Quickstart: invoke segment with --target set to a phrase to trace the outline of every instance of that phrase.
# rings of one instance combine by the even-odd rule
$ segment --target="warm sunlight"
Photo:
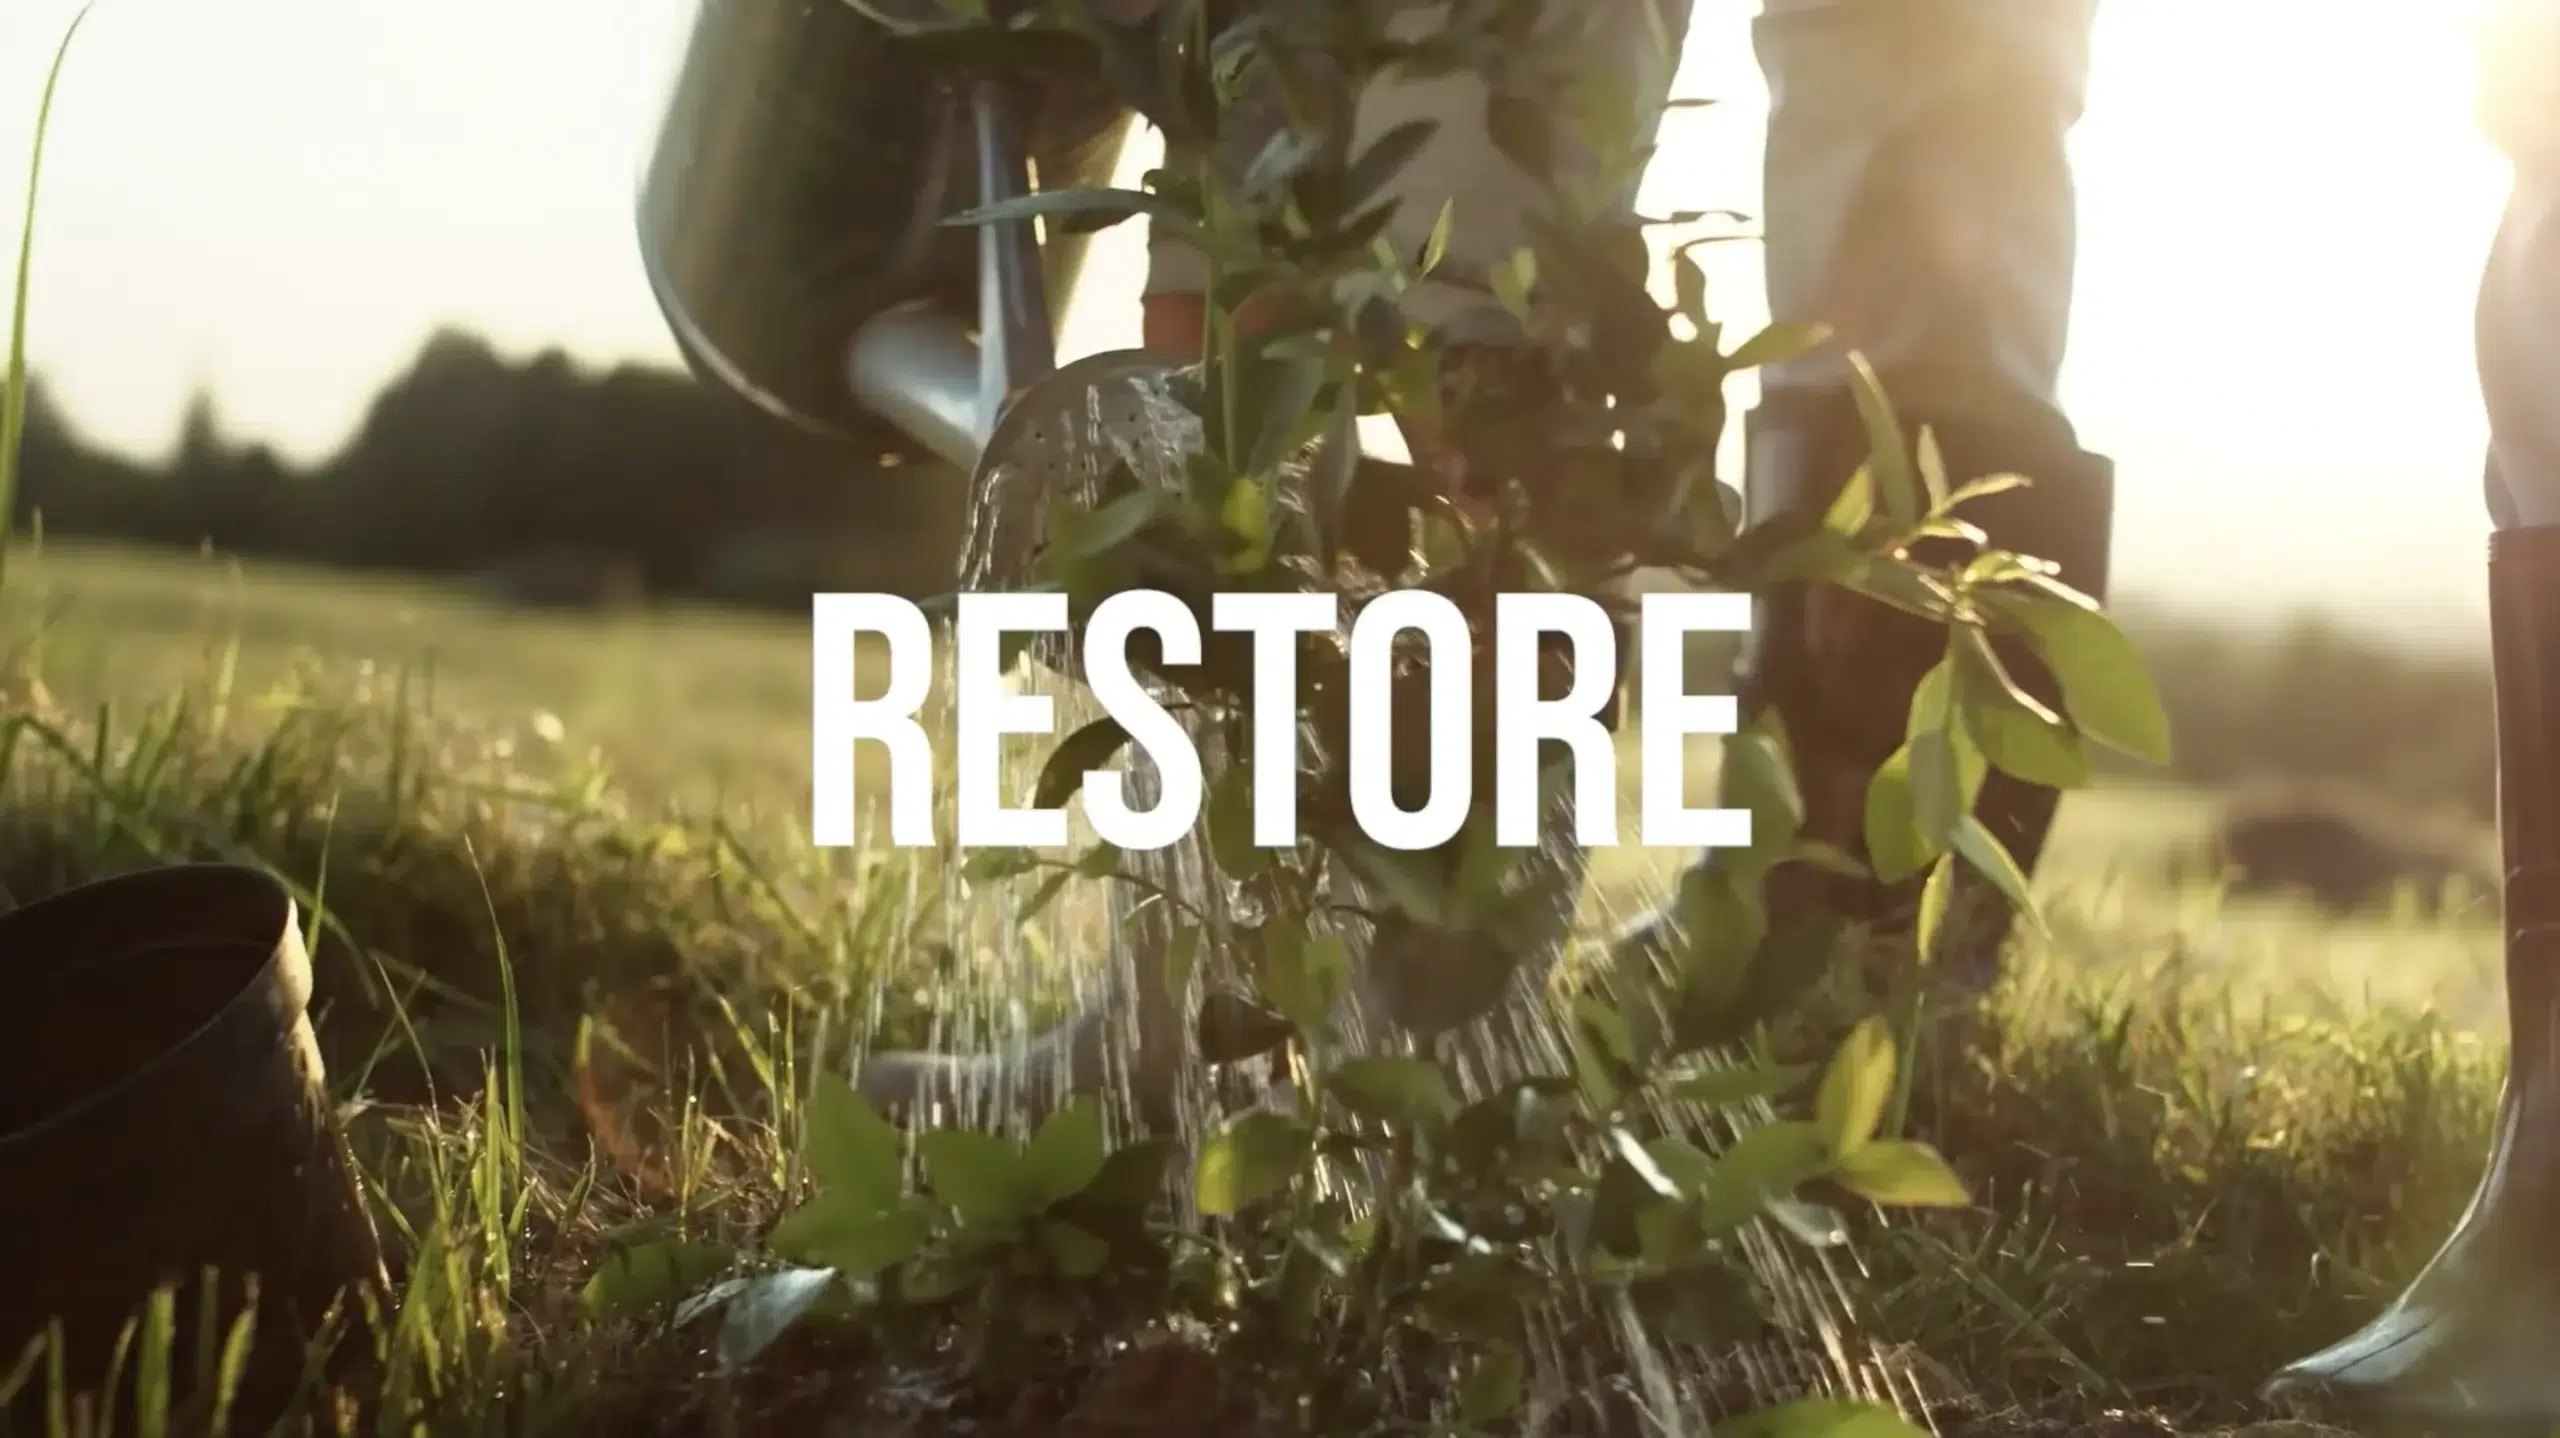
[[[2090,114],[2079,130],[2083,258],[2068,395],[2093,443],[2116,454],[2125,476],[2116,554],[2128,586],[2194,604],[2320,605],[2391,625],[2476,618],[2481,425],[2471,377],[2470,298],[2504,173],[2471,129],[2471,0],[2117,0],[2102,7]],[[687,10],[686,0],[467,0],[428,10],[352,8],[331,0],[112,0],[87,27],[59,112],[37,276],[36,358],[62,400],[99,434],[146,451],[166,444],[189,389],[210,381],[233,424],[308,457],[325,452],[432,324],[458,321],[523,351],[554,343],[591,358],[669,353],[631,248],[630,183]],[[1647,198],[1652,209],[1757,208],[1762,96],[1742,0],[1702,0],[1681,91],[1723,103],[1673,116]],[[46,0],[0,13],[0,154],[22,154],[23,123],[69,0]],[[1087,346],[1128,336],[1135,233],[1115,236],[1072,337]],[[1756,245],[1712,250],[1721,314],[1738,326],[1759,314]],[[2318,506],[2320,536],[2236,566],[2305,506]],[[14,217],[15,185],[0,185],[0,222]]]
[[[2310,594],[2398,628],[2471,623],[2475,610],[2480,420],[2469,355],[2473,288],[2507,175],[2473,127],[2473,0],[2146,0],[2102,7],[2090,112],[2075,136],[2082,202],[2081,276],[2067,394],[2092,442],[2115,453],[2125,474],[2117,553],[2140,589],[2181,605],[2216,606]],[[1670,117],[1644,199],[1649,212],[1757,208],[1765,94],[1735,6],[1703,6],[1680,91],[1719,103]],[[1069,335],[1078,348],[1133,341],[1138,236],[1114,236]],[[1764,319],[1755,243],[1706,250],[1723,317],[1738,327]],[[2321,535],[2251,553],[2307,509]],[[1154,152],[1142,141],[1132,177]]]
[[[2470,353],[2477,269],[2503,197],[2506,170],[2473,129],[2471,6],[2428,0],[2155,0],[2105,9],[2090,115],[2077,137],[2084,209],[2081,290],[2068,392],[2084,426],[2125,468],[2117,553],[2155,555],[2195,604],[2262,601],[2299,586],[2362,596],[2374,622],[2477,612],[2481,422]],[[2258,578],[2233,571],[2245,561],[2279,566]]]
[[[1996,193],[2029,163],[1977,136],[2052,91],[1980,49],[1998,17],[2076,15],[2083,0],[1789,0],[1811,46],[1887,39],[1830,97],[1890,104],[1896,79],[1947,82],[1905,134],[1790,105],[1877,143],[1858,198],[1974,180],[1831,245],[1788,193],[1773,267],[1759,224],[1767,108],[1749,0],[1700,0],[1643,209],[1713,215],[1705,312],[1734,346],[1766,322],[1763,268],[1813,270],[1961,482],[2014,466],[2040,487],[1963,513],[2077,594],[1903,524],[1903,486],[1843,490],[1881,426],[1820,379],[1758,410],[1753,537],[1666,522],[1664,480],[1743,479],[1744,395],[1622,381],[1697,365],[1623,289],[1571,283],[1597,232],[1533,257],[1567,320],[1426,413],[1390,384],[1423,462],[1402,472],[1299,448],[1286,418],[1346,415],[1338,366],[1213,364],[1200,384],[1140,355],[1028,374],[967,352],[1023,295],[937,222],[996,185],[945,180],[935,107],[1096,53],[1017,36],[903,41],[844,0],[0,0],[0,236],[32,235],[0,468],[0,1431],[220,1432],[968,1438],[1140,1432],[2018,1438],[2560,1429],[2560,1044],[2547,919],[2560,900],[2560,514],[2486,514],[2473,299],[2509,178],[2475,123],[2477,0],[2101,0],[2076,168],[2078,259],[2059,427],[1931,381],[1897,335],[2026,330],[1963,303],[1993,270],[2054,297],[2028,347],[2051,374],[2060,213]],[[1136,344],[1145,232],[1110,230],[1062,335],[1069,359]],[[1155,89],[1106,64],[1013,110],[1051,161]],[[1133,61],[1193,95],[1275,56],[1264,19],[1305,0],[1240,0],[1246,22]],[[2560,115],[2560,0],[2546,33],[2491,42],[2506,115]],[[682,367],[672,330],[830,429],[797,433]],[[51,118],[37,214],[20,213],[39,87],[74,11],[89,13]],[[2544,316],[2534,253],[2504,246],[2490,312],[2500,346]],[[2530,338],[2497,353],[2501,425],[2546,399]],[[1470,173],[1450,239],[1506,259]],[[1373,193],[1378,170],[1308,147],[1333,194]],[[1455,63],[1566,54],[1532,30]],[[1868,510],[1805,547],[1784,520]],[[1335,67],[1381,58],[1359,35],[1324,35]],[[1246,268],[1304,251],[1242,229]],[[2520,489],[2560,468],[2501,442]],[[1626,63],[1561,78],[1633,89]]]

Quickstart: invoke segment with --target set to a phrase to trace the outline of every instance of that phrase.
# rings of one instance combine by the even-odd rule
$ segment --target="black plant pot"
[[[172,1380],[180,1404],[201,1400],[194,1375],[215,1368],[198,1344],[221,1345],[255,1281],[254,1340],[234,1399],[232,1432],[257,1432],[294,1398],[309,1364],[361,1353],[369,1336],[362,1294],[386,1289],[381,1251],[325,1100],[321,1063],[307,1011],[312,975],[290,894],[274,877],[247,867],[183,864],[94,883],[0,916],[0,1372],[57,1321],[72,1393],[102,1388],[120,1333],[162,1284],[178,1284]],[[333,1305],[342,1313],[333,1350],[316,1346]],[[40,1378],[20,1402],[41,1405],[47,1384]],[[210,1298],[215,1330],[196,1332]],[[26,1415],[15,1403],[0,1428]]]

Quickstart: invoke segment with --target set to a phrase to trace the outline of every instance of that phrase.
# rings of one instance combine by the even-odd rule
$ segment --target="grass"
[[[898,854],[822,855],[799,841],[806,731],[803,635],[790,625],[682,614],[608,620],[512,616],[440,591],[89,553],[23,559],[0,608],[1,694],[40,671],[53,707],[19,699],[0,749],[0,885],[19,903],[128,866],[192,856],[243,859],[287,875],[316,913],[319,1031],[378,1208],[412,1259],[386,1383],[433,1399],[433,1432],[652,1434],[934,1432],[971,1417],[993,1432],[1192,1431],[1204,1378],[1150,1347],[1005,1395],[976,1390],[946,1354],[884,1367],[857,1328],[818,1328],[729,1373],[701,1330],[587,1314],[583,1295],[637,1280],[614,1259],[641,1235],[741,1249],[800,1186],[798,1096],[874,1022],[873,994],[926,991],[932,910],[910,901],[912,863]],[[1854,1309],[1948,1398],[1949,1429],[2208,1432],[2265,1418],[2249,1395],[2273,1366],[2347,1332],[2424,1261],[2476,1177],[2500,1060],[2490,939],[2472,919],[2327,922],[2178,883],[2161,861],[2210,816],[2208,796],[2126,786],[2072,800],[2048,875],[2052,936],[2020,943],[2013,981],[1981,1011],[1929,1032],[1912,1125],[1953,1157],[1979,1200],[1971,1210],[1875,1225],[1861,1237]],[[1613,853],[1593,911],[1640,902],[1671,856]]]

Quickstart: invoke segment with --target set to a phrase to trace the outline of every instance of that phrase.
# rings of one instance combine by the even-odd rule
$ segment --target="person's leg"
[[[2496,1135],[2482,1183],[2452,1237],[2407,1292],[2363,1331],[2282,1371],[2267,1387],[2270,1397],[2308,1402],[2346,1416],[2560,1425],[2560,1368],[2549,1359],[2560,1330],[2560,3],[2511,4],[2491,31],[2481,86],[2483,126],[2516,166],[2510,201],[2483,273],[2477,316],[2479,378],[2491,432],[2486,495],[2493,524],[2489,579],[2511,1056]]]
[[[2065,142],[2083,108],[2095,0],[1767,0],[1755,37],[1772,98],[1766,166],[1766,277],[1773,319],[1828,325],[1834,337],[1824,349],[1763,372],[1764,399],[1749,421],[1746,503],[1753,519],[1824,507],[1869,455],[1844,359],[1853,350],[1871,363],[1911,438],[1930,429],[1956,483],[1993,473],[2020,472],[2034,482],[1970,510],[1995,545],[2055,561],[2065,580],[2096,596],[2104,591],[2114,475],[2108,461],[2082,450],[2057,398],[2074,276],[2075,198]],[[1937,628],[1830,587],[1795,587],[1762,597],[1738,680],[1745,716],[1777,710],[1791,738],[1814,836],[1860,852],[1867,780],[1902,741],[1910,694],[1944,650]],[[1876,886],[1789,864],[1772,876],[1772,923],[1782,925],[1821,913],[1897,926],[1909,916],[1915,885]],[[1996,774],[1985,785],[1980,812],[2023,864],[2033,866],[2050,824],[2055,794]],[[1969,904],[1968,940],[1948,968],[1977,984],[1994,972],[2006,909]],[[1668,940],[1673,905],[1634,933],[1637,940]]]

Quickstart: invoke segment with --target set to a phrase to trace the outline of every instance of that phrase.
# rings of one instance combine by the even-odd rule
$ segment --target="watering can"
[[[973,469],[1004,401],[1054,368],[1054,331],[1090,244],[1082,235],[1039,242],[1028,219],[974,227],[947,224],[959,212],[1030,193],[1035,172],[1050,188],[1107,183],[1131,120],[1104,80],[1096,56],[1063,35],[1033,60],[977,58],[955,44],[935,0],[858,5],[842,0],[704,0],[640,188],[639,229],[645,272],[680,351],[697,374],[785,424],[856,442],[877,443],[882,428],[965,471]]]

